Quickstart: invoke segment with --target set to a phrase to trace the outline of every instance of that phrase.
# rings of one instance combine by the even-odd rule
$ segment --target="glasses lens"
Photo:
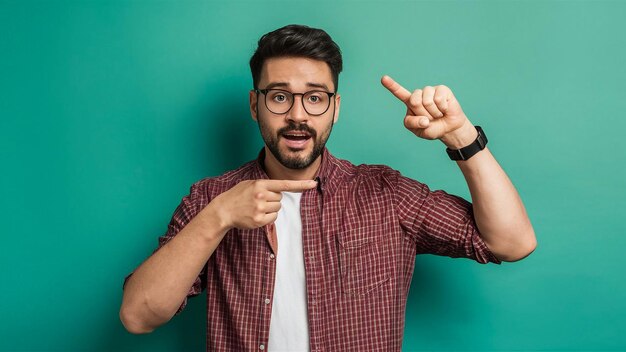
[[[287,112],[291,107],[293,103],[293,95],[289,92],[278,90],[269,90],[266,95],[266,105],[268,109],[272,112],[276,114],[282,114]]]
[[[312,115],[320,115],[326,112],[328,108],[330,103],[330,99],[327,93],[323,91],[311,91],[304,94],[303,98],[305,110]]]

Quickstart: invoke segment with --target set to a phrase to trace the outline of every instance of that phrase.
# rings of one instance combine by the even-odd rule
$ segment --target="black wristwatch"
[[[484,149],[488,141],[486,136],[484,132],[480,126],[475,126],[478,133],[478,136],[474,142],[467,146],[460,149],[454,150],[446,147],[446,151],[451,160],[467,160],[474,155],[480,151]]]

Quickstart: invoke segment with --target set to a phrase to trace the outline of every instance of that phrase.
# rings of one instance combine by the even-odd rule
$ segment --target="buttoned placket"
[[[272,303],[275,282],[276,268],[276,256],[275,249],[277,249],[276,236],[276,230],[274,224],[270,224],[263,228],[263,234],[267,239],[267,246],[262,249],[265,253],[265,274],[263,280],[263,284],[261,302],[260,301],[262,316],[262,324],[260,325],[258,349],[263,352],[266,348],[269,340],[269,334],[272,308],[271,301]]]

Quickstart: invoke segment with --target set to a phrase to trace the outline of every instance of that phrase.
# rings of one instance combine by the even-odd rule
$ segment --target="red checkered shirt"
[[[301,199],[302,237],[307,293],[307,307],[311,351],[397,351],[401,349],[404,327],[406,302],[414,267],[415,255],[427,253],[452,257],[467,257],[482,263],[500,263],[481,239],[473,217],[472,205],[461,198],[439,191],[430,191],[426,185],[403,176],[389,167],[374,165],[354,165],[347,161],[335,158],[325,149],[318,175],[318,188],[303,192]],[[275,230],[271,225],[251,230],[232,229],[225,236],[190,289],[187,297],[197,295],[207,289],[207,351],[259,351],[267,349],[276,269]],[[165,235],[159,238],[159,248],[172,238],[215,197],[243,180],[268,178],[262,166],[263,150],[259,158],[221,176],[202,180],[194,184],[175,211]],[[186,306],[185,298],[177,314]]]

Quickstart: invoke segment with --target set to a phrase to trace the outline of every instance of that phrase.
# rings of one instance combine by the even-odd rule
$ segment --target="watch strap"
[[[478,133],[478,135],[475,141],[469,145],[460,149],[454,149],[446,148],[446,151],[451,160],[467,160],[474,155],[480,151],[484,149],[488,141],[486,136],[484,132],[480,126],[475,126]]]

